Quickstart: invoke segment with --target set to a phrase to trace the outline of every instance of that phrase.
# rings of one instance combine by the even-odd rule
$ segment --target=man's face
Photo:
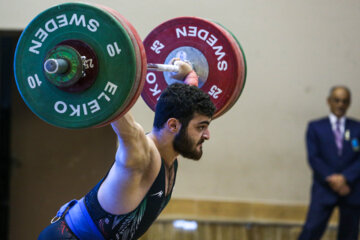
[[[338,118],[340,118],[346,114],[347,110],[350,105],[350,95],[348,91],[346,89],[342,88],[339,87],[334,90],[331,95],[328,99],[328,104],[330,108],[330,111]]]
[[[210,134],[208,129],[211,119],[206,116],[198,114],[194,114],[193,120],[191,120],[186,128],[181,127],[180,131],[175,137],[173,143],[174,150],[184,157],[195,160],[199,160],[202,155],[202,143],[206,140],[210,139]]]

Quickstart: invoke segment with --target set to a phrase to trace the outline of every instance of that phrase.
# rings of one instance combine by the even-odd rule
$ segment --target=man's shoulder
[[[160,150],[155,142],[155,140],[149,135],[147,135],[147,137],[149,144],[149,151],[150,149],[149,156],[150,160],[152,164],[155,164],[156,168],[156,169],[160,169],[160,167],[162,163],[162,158]]]
[[[329,123],[329,119],[326,115],[326,117],[323,117],[311,120],[309,123],[309,125],[320,125],[327,124]]]
[[[346,120],[347,124],[351,124],[355,126],[360,127],[360,121],[357,119],[352,118],[348,117]]]

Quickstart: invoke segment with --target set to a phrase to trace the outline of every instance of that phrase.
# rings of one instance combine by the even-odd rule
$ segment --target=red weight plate
[[[200,79],[199,86],[203,91],[209,94],[217,109],[214,117],[220,116],[228,107],[236,96],[245,75],[245,64],[237,49],[238,47],[233,37],[221,27],[216,24],[204,19],[195,17],[182,17],[172,19],[163,23],[154,29],[146,38],[144,42],[148,62],[168,64],[172,57],[178,57],[191,62]],[[154,110],[159,96],[166,87],[176,81],[171,78],[171,74],[167,73],[148,71],[143,91],[141,95],[150,108]]]
[[[226,35],[228,40],[229,40],[229,44],[231,44],[234,50],[234,56],[239,64],[238,67],[239,74],[235,84],[233,85],[229,85],[228,87],[233,89],[232,94],[229,98],[224,107],[219,110],[215,115],[215,117],[219,117],[229,110],[233,105],[236,101],[240,94],[244,86],[246,74],[246,66],[245,59],[244,59],[236,40],[230,32],[226,31],[226,29],[221,26],[217,24],[219,28],[221,28],[223,32],[224,35]]]
[[[106,125],[110,123],[116,119],[124,115],[135,103],[140,95],[142,90],[147,69],[146,54],[140,37],[135,29],[121,14],[114,10],[108,7],[96,4],[97,6],[105,10],[111,14],[123,25],[125,29],[128,33],[133,43],[136,55],[137,63],[136,80],[136,84],[131,91],[131,97],[127,99],[126,105],[124,103],[124,108],[120,109],[110,118],[106,121],[95,127],[101,127]]]
[[[241,61],[244,62],[245,71],[243,77],[244,78],[239,79],[239,82],[237,86],[238,89],[233,93],[235,93],[234,97],[231,101],[228,107],[223,111],[221,115],[223,114],[232,108],[232,106],[236,103],[240,96],[244,88],[246,80],[247,69],[246,62],[245,54],[241,46],[241,45],[232,32],[219,23],[217,23],[217,24],[230,34],[233,38],[233,39],[237,44],[237,48],[236,46],[238,56],[242,57],[241,58]]]

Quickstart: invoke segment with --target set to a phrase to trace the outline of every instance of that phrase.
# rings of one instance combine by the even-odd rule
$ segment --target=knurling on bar
[[[147,69],[150,70],[166,72],[178,72],[180,71],[179,66],[168,64],[156,64],[151,63],[147,64]]]
[[[68,70],[69,66],[68,62],[65,60],[60,58],[58,59],[51,58],[51,59],[46,60],[44,64],[44,70],[49,74],[60,74],[65,72]],[[151,64],[147,64],[147,69],[150,70],[166,72],[178,72],[180,71],[179,66],[168,64],[155,64],[149,63]]]

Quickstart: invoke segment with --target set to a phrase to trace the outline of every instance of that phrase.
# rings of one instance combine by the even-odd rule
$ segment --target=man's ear
[[[166,123],[166,126],[169,131],[173,133],[178,133],[181,127],[181,124],[178,119],[174,118],[169,118]]]

